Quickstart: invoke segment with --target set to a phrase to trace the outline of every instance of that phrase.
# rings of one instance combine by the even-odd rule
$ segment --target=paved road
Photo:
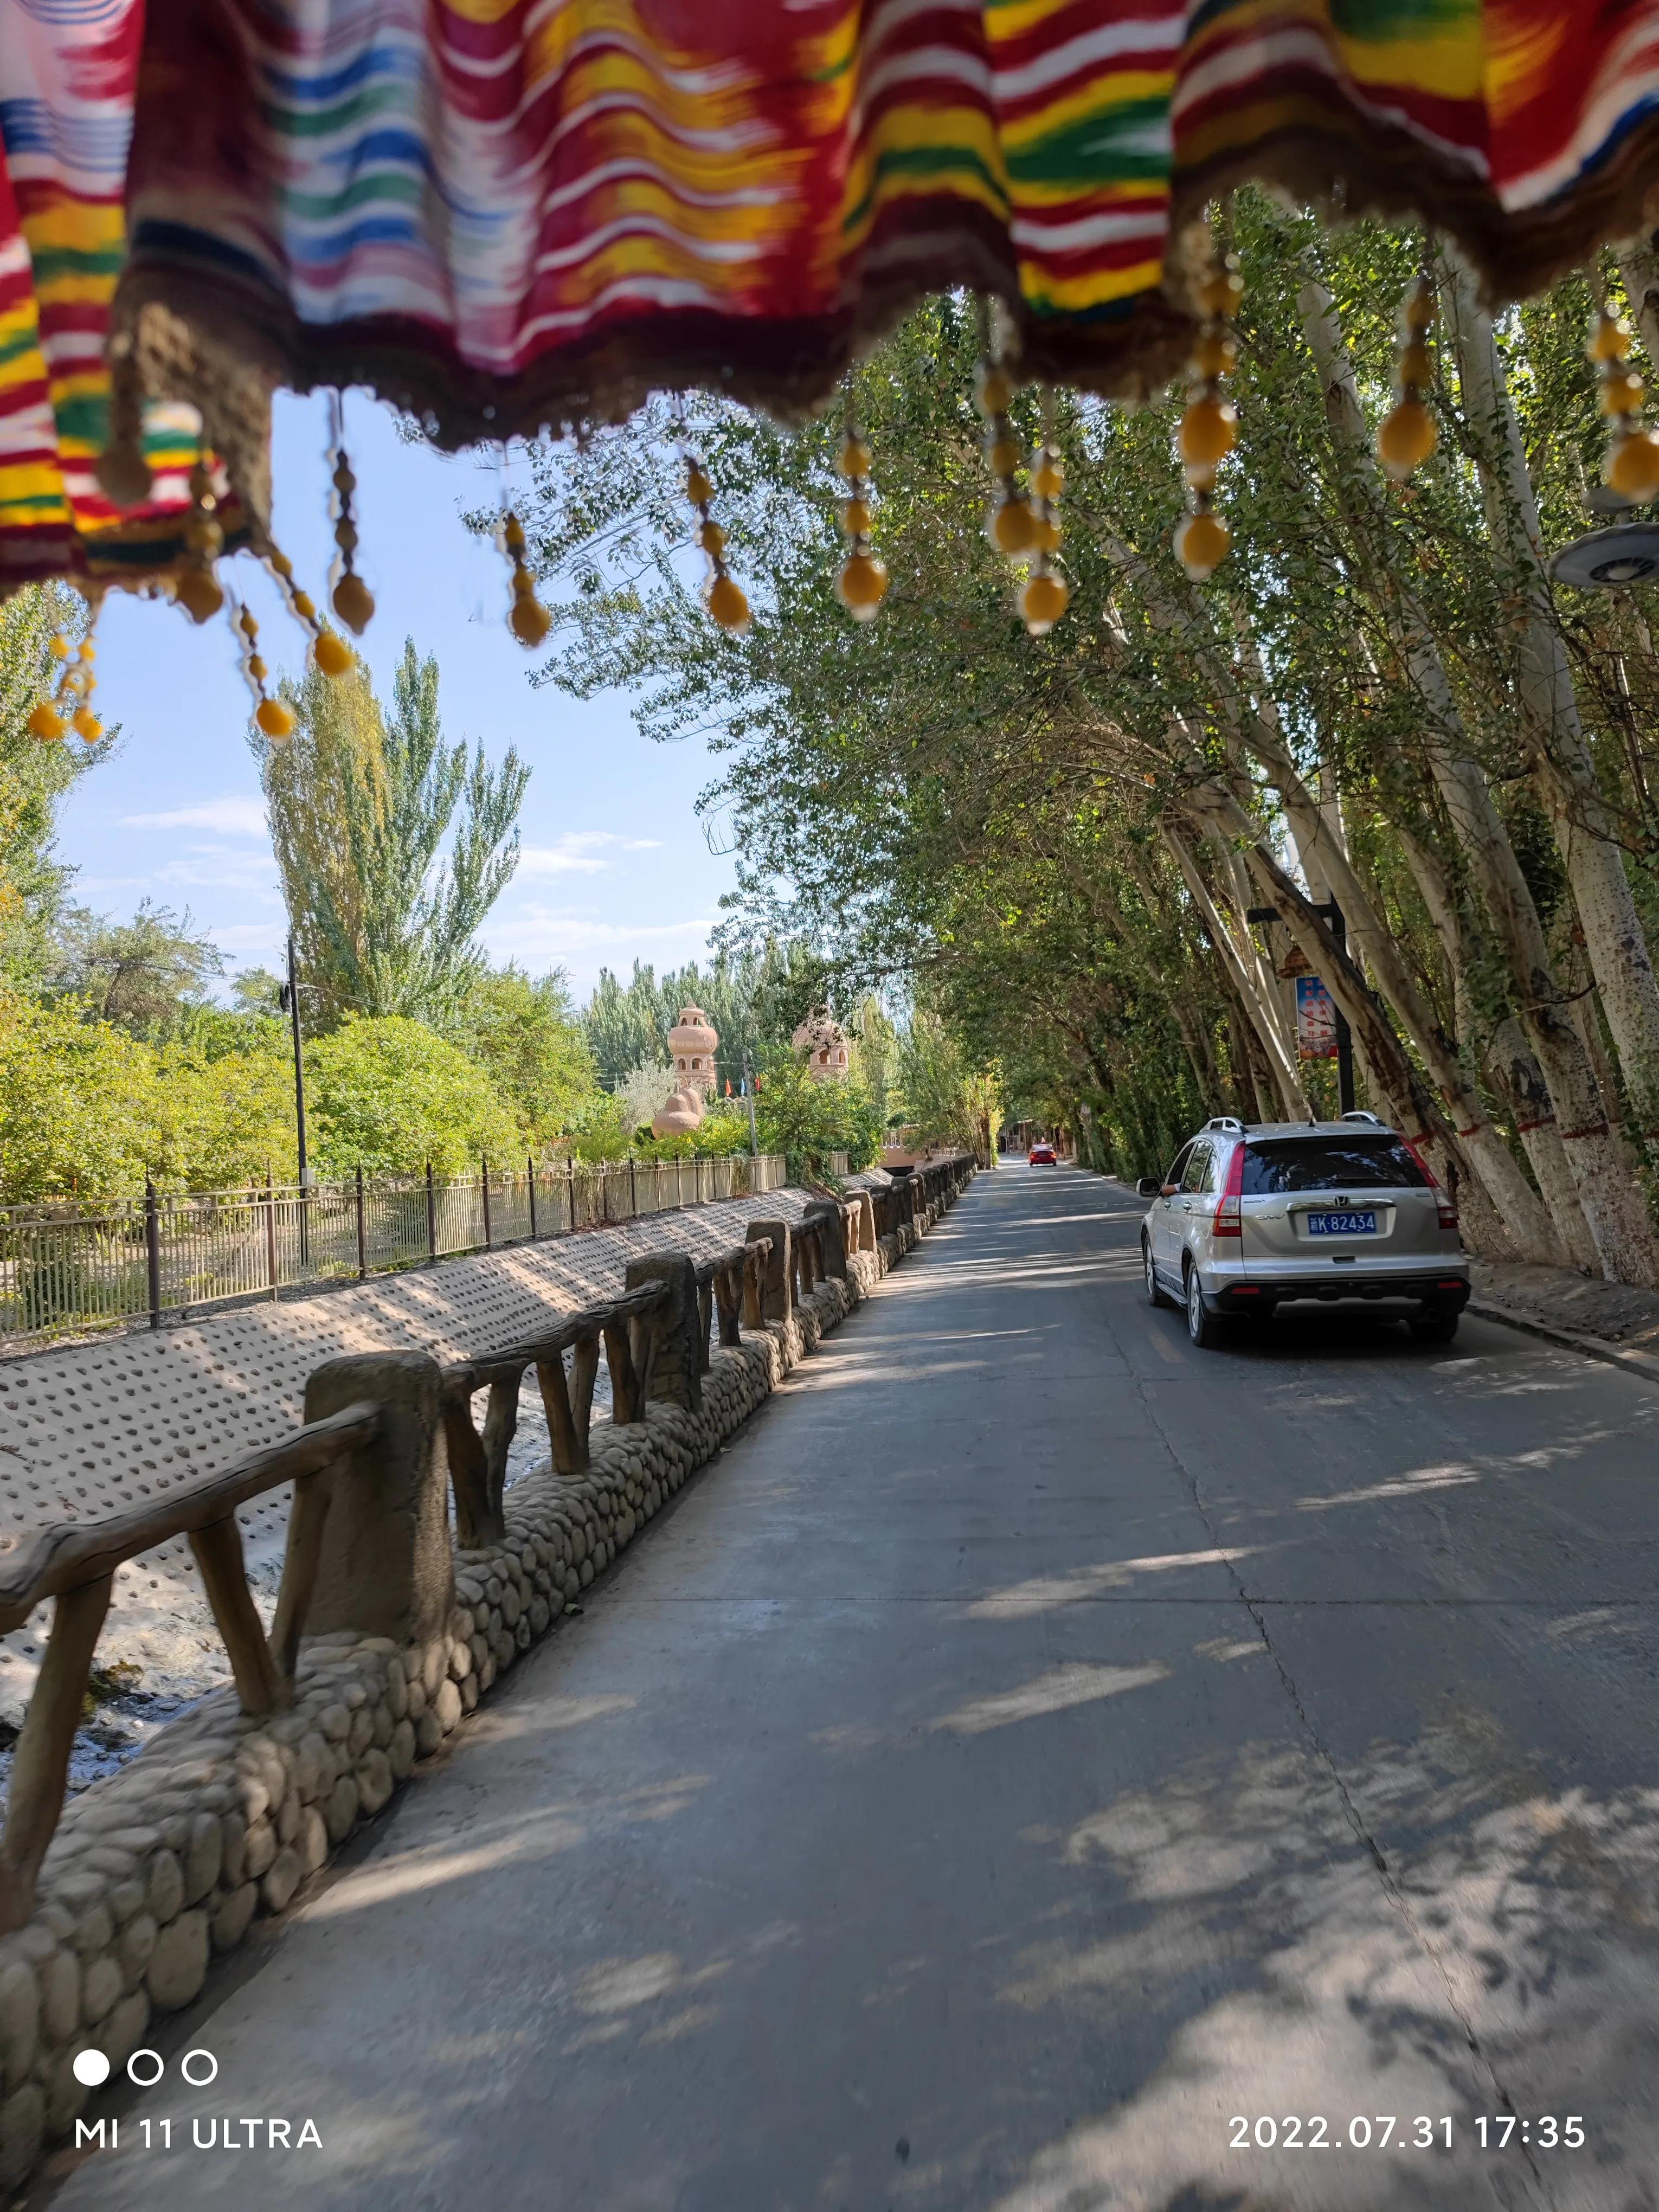
[[[1435,1352],[1393,1329],[1325,1324],[1204,1355],[1139,1296],[1133,1200],[1078,1171],[1012,1169],[982,1177],[915,1258],[841,1330],[475,1723],[444,1771],[417,1785],[225,1993],[180,2024],[222,2068],[211,2094],[152,2093],[55,2197],[61,2212],[248,2204],[318,2212],[874,2212],[1257,2211],[1259,2208],[1652,2208],[1659,2166],[1659,1753],[1654,1742],[1659,1393],[1635,1378],[1480,1322]],[[138,2118],[313,2116],[322,2148],[287,2154],[141,2148]],[[1583,2147],[1540,2148],[1541,2116],[1582,2118]]]

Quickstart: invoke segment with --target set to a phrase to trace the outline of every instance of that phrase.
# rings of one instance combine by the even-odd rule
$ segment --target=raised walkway
[[[1205,1355],[1139,1297],[1133,1200],[1074,1170],[983,1174],[914,1257],[808,1361],[468,1726],[441,1770],[405,1792],[208,2002],[150,2030],[171,2069],[161,2088],[127,2096],[120,2144],[30,2197],[74,2212],[259,2204],[263,2212],[1219,2212],[1219,2207],[1636,2212],[1659,2169],[1651,2063],[1659,1929],[1659,1755],[1654,1735],[1659,1390],[1486,1322],[1429,1354],[1395,1330],[1328,1323]],[[226,2152],[219,2127],[270,2118],[314,2122],[320,2148]],[[192,2046],[217,2058],[212,2089],[185,2090],[172,2067]],[[1581,2118],[1584,2148],[1543,2148],[1543,2116]]]

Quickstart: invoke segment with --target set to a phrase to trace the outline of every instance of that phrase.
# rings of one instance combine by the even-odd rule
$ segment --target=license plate
[[[1312,1236],[1338,1236],[1371,1235],[1376,1232],[1376,1215],[1374,1210],[1361,1211],[1310,1212],[1305,1216],[1309,1234]]]

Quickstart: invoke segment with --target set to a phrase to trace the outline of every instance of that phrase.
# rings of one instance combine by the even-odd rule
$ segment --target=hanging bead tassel
[[[526,539],[517,515],[509,510],[502,518],[498,541],[506,557],[512,562],[512,603],[507,623],[514,635],[528,651],[542,645],[551,628],[551,617],[536,597],[533,575],[526,563]]]
[[[39,702],[27,724],[32,734],[47,742],[58,741],[71,727],[88,745],[97,744],[104,734],[102,725],[89,706],[90,695],[97,686],[93,665],[97,651],[90,628],[77,645],[67,634],[58,634],[51,640],[50,653],[62,666],[53,699]],[[95,622],[97,608],[94,604],[92,618]]]
[[[1054,561],[1062,538],[1057,505],[1064,487],[1063,459],[1054,437],[1052,395],[1044,396],[1044,441],[1032,453],[1028,468],[1034,547],[1031,571],[1019,594],[1019,611],[1030,635],[1047,635],[1064,615],[1071,596],[1071,585]]]
[[[842,525],[850,542],[848,553],[837,575],[836,589],[842,604],[855,620],[865,623],[875,617],[889,585],[888,571],[873,550],[871,536],[872,524],[870,447],[849,416],[837,465],[848,488],[842,510]]]
[[[214,566],[223,547],[223,531],[216,515],[217,498],[205,459],[199,452],[188,479],[193,506],[183,528],[187,554],[173,585],[175,598],[198,626],[211,619],[225,604],[225,593],[216,577]]]
[[[731,634],[741,634],[748,630],[752,617],[746,596],[729,572],[724,556],[727,534],[710,514],[713,485],[699,459],[689,455],[686,459],[685,495],[700,515],[699,543],[711,562],[711,574],[704,595],[708,613],[716,624]]]
[[[331,489],[331,507],[337,556],[331,570],[331,605],[337,619],[356,636],[361,636],[374,614],[375,604],[369,589],[355,570],[355,556],[360,541],[352,500],[357,483],[343,445],[343,416],[341,394],[336,390],[330,394]]]
[[[1432,381],[1433,368],[1426,338],[1437,315],[1433,279],[1426,270],[1419,275],[1402,302],[1401,315],[1402,342],[1396,367],[1399,397],[1394,408],[1378,426],[1377,453],[1380,465],[1392,482],[1402,483],[1435,452],[1438,442],[1437,424],[1423,396]]]
[[[294,617],[309,633],[313,660],[321,672],[331,678],[341,678],[352,665],[353,655],[343,639],[323,622],[310,595],[295,582],[292,562],[273,544],[267,556],[267,566],[277,580]]]
[[[252,720],[261,732],[272,744],[284,744],[291,735],[295,726],[294,714],[283,701],[268,696],[264,688],[269,670],[258,648],[258,625],[251,610],[244,605],[236,614],[235,623],[244,641],[243,667],[256,702]]]
[[[1237,365],[1237,347],[1232,325],[1244,290],[1242,277],[1230,260],[1218,258],[1200,287],[1199,300],[1204,319],[1190,366],[1194,382],[1179,427],[1178,445],[1188,489],[1189,511],[1175,531],[1174,550],[1188,576],[1196,582],[1208,580],[1226,556],[1231,535],[1212,510],[1218,467],[1237,443],[1237,412],[1224,391],[1224,382]]]
[[[1613,315],[1601,300],[1593,319],[1586,352],[1599,371],[1601,410],[1615,427],[1604,464],[1604,482],[1632,504],[1646,504],[1659,496],[1659,434],[1637,420],[1645,394],[1642,379],[1628,364],[1634,333],[1626,319]]]
[[[975,375],[975,400],[984,423],[984,450],[988,466],[997,485],[997,495],[987,519],[987,533],[994,549],[1009,558],[1019,558],[1036,550],[1037,541],[1036,518],[1030,503],[1018,489],[1016,476],[1021,459],[1021,444],[1008,415],[1016,387],[1006,367],[990,357],[989,317],[981,303],[981,315],[982,357]]]

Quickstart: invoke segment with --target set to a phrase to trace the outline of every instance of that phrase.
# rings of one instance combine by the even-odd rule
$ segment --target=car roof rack
[[[1205,1132],[1215,1131],[1243,1133],[1243,1124],[1237,1117],[1228,1115],[1212,1117],[1204,1126]]]
[[[1381,1127],[1389,1126],[1379,1116],[1368,1109],[1353,1109],[1343,1112],[1340,1118],[1344,1122],[1362,1121]]]

